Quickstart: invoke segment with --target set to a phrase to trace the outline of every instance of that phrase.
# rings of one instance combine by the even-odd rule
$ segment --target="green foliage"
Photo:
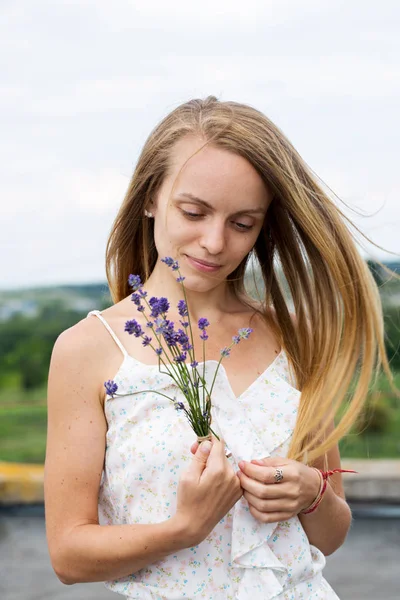
[[[4,374],[19,373],[21,387],[26,390],[41,386],[46,380],[53,346],[59,334],[65,329],[69,328],[85,315],[73,311],[57,310],[56,307],[44,307],[37,317],[31,318],[21,315],[17,315],[11,319],[0,324],[0,371]]]
[[[393,410],[382,391],[375,390],[369,394],[366,404],[361,416],[358,420],[355,426],[355,431],[362,434],[383,434],[388,430],[391,420],[393,417]]]
[[[34,406],[30,407],[22,406],[15,406],[11,408],[0,408],[0,460],[15,462],[43,463],[45,456],[46,438],[47,416],[46,406]]]
[[[393,370],[400,370],[400,307],[395,305],[385,305],[384,310],[385,344],[392,371]]]

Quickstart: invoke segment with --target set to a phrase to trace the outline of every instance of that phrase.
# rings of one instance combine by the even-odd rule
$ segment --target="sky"
[[[176,106],[190,99],[215,95],[221,100],[244,102],[262,111],[281,128],[311,168],[339,198],[338,205],[380,249],[364,241],[365,249],[359,249],[365,256],[386,260],[400,259],[399,107],[400,103],[400,4],[395,0],[361,0],[326,2],[322,0],[226,0],[194,2],[153,0],[56,0],[0,0],[0,290],[45,285],[105,281],[104,255],[107,238],[145,140],[157,123]]]

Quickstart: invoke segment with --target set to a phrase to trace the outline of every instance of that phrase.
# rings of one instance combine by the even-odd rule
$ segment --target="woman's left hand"
[[[315,470],[300,462],[280,457],[270,457],[259,460],[243,461],[239,463],[240,471],[237,473],[252,515],[261,522],[268,523],[288,520],[310,505],[318,494],[320,486],[320,477]],[[278,468],[282,470],[283,479],[278,483],[274,480]]]

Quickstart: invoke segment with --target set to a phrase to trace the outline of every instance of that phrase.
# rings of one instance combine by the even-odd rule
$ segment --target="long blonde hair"
[[[143,218],[144,210],[158,191],[165,177],[169,172],[171,147],[187,134],[202,136],[206,143],[234,152],[248,160],[257,171],[273,195],[262,230],[251,254],[259,261],[265,286],[265,317],[269,318],[267,308],[273,306],[276,322],[270,322],[286,352],[296,383],[301,395],[296,424],[288,456],[296,460],[311,462],[323,455],[348,432],[362,410],[372,380],[382,365],[393,387],[393,380],[385,350],[382,308],[377,287],[367,265],[360,255],[349,228],[352,224],[323,190],[316,178],[286,137],[265,115],[252,107],[234,102],[221,102],[213,95],[203,100],[194,99],[179,106],[163,119],[149,136],[140,155],[125,198],[110,233],[106,253],[106,272],[113,301],[117,302],[129,295],[128,276],[132,273],[140,275],[143,282],[148,278],[157,260],[152,220]],[[236,294],[242,292],[248,255],[228,279]],[[295,313],[295,321],[291,316],[278,272],[277,262],[288,284]]]

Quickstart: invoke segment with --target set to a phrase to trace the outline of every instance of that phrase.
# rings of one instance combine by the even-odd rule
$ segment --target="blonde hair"
[[[185,135],[199,135],[209,144],[231,151],[247,159],[257,171],[273,195],[262,230],[251,253],[259,262],[265,286],[264,316],[273,328],[286,352],[298,388],[301,394],[296,424],[288,456],[296,460],[306,460],[310,463],[323,456],[348,432],[362,410],[372,380],[382,365],[394,389],[393,380],[385,350],[382,308],[377,287],[368,267],[360,255],[347,225],[353,225],[323,190],[310,170],[283,133],[262,113],[250,106],[233,102],[221,102],[213,95],[203,100],[194,99],[179,106],[163,119],[149,136],[140,155],[125,198],[112,228],[106,249],[106,271],[113,301],[117,302],[129,295],[128,276],[132,273],[140,275],[143,282],[149,277],[157,260],[152,220],[143,218],[144,210],[151,202],[169,171],[170,152],[174,144]],[[230,284],[237,295],[244,290],[244,274],[249,254],[229,277]],[[295,320],[291,317],[276,264],[279,263],[288,285],[295,313]],[[267,307],[273,307],[276,322],[270,319]]]

